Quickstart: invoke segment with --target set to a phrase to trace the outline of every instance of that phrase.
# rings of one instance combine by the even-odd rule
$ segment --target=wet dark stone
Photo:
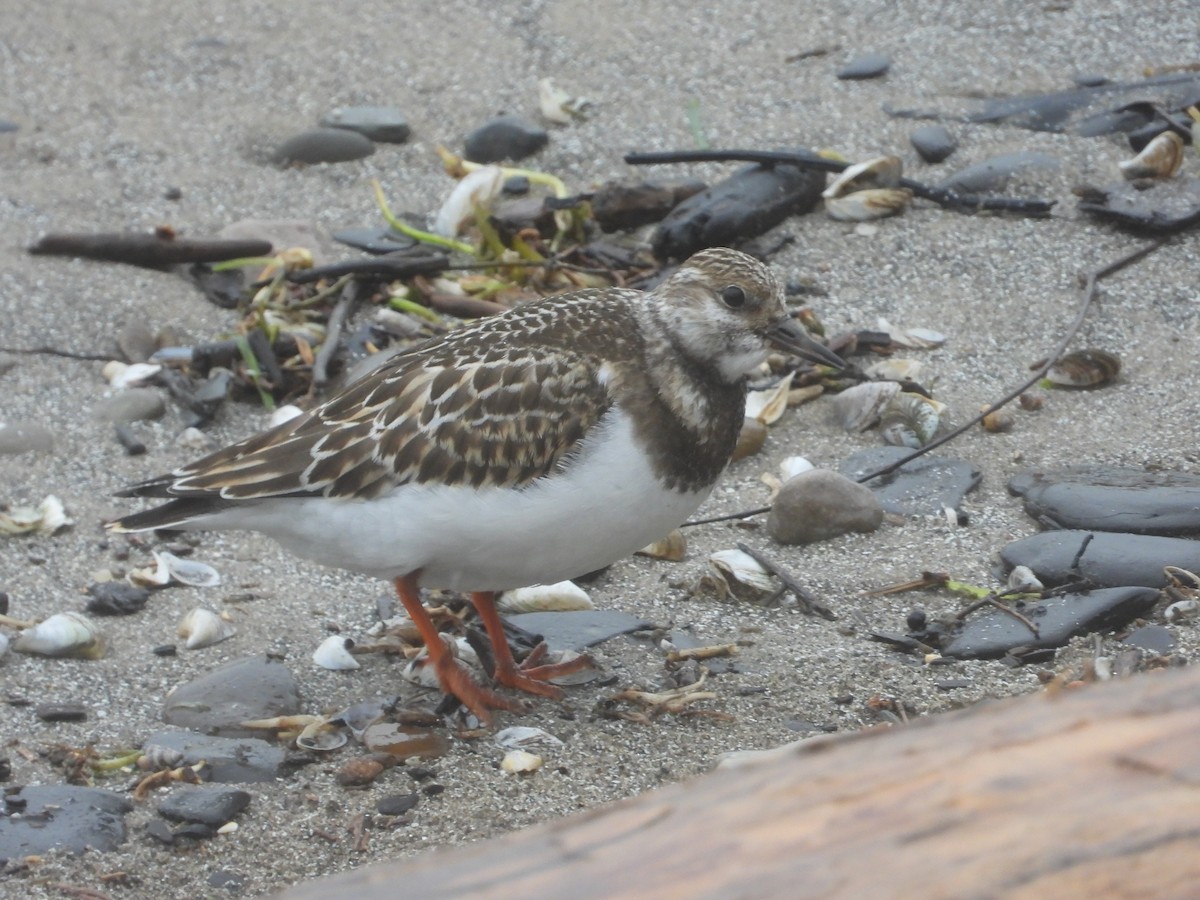
[[[207,300],[220,308],[227,309],[236,308],[242,297],[246,277],[241,268],[224,269],[216,272],[207,264],[198,263],[188,267],[185,271],[191,282],[199,288]]]
[[[110,791],[93,788],[62,785],[23,786],[5,796],[6,811],[0,815],[0,866],[24,856],[44,854],[52,850],[63,850],[76,854],[92,851],[109,852],[121,845],[126,839],[125,814],[133,809],[132,801]]]
[[[506,179],[502,186],[502,193],[511,196],[522,196],[528,194],[531,189],[531,183],[528,177],[523,175],[515,175]]]
[[[915,607],[906,615],[906,627],[911,631],[921,631],[927,626],[927,616],[925,610],[920,607]]]
[[[376,810],[382,815],[395,816],[402,815],[415,807],[419,800],[419,796],[416,792],[404,795],[395,795],[382,798],[376,802]]]
[[[166,822],[161,819],[153,819],[146,824],[144,830],[148,836],[164,844],[171,845],[175,840],[175,836],[171,828]]]
[[[83,704],[67,702],[62,703],[50,702],[39,703],[35,708],[35,715],[41,720],[47,722],[77,722],[86,721],[88,716],[88,710]]]
[[[836,77],[842,80],[858,80],[875,78],[885,75],[890,68],[891,58],[881,53],[868,53],[855,58],[838,70]]]
[[[1188,228],[1200,221],[1200,178],[1177,177],[1145,188],[1126,181],[1112,183],[1099,192],[1082,198],[1078,204],[1078,209],[1104,220],[1112,222],[1135,231],[1156,234],[1168,234]]]
[[[375,149],[373,142],[359,133],[341,128],[320,128],[302,132],[286,140],[273,153],[272,160],[280,165],[330,163],[357,160],[371,155]]]
[[[1017,647],[1033,650],[1064,646],[1072,636],[1116,629],[1152,609],[1158,598],[1158,591],[1152,588],[1132,586],[1100,589],[1088,592],[1068,594],[1034,602],[1010,604],[1038,627],[1035,635],[1024,623],[1000,610],[990,610],[972,615],[952,637],[942,645],[941,655],[962,659],[983,659],[1000,657]]]
[[[225,870],[218,870],[208,875],[207,884],[211,887],[223,889],[231,893],[240,893],[246,886],[247,878],[244,874]]]
[[[207,763],[211,770],[207,777],[210,781],[220,783],[250,783],[271,781],[280,774],[285,762],[286,752],[281,746],[256,738],[230,738],[201,735],[189,732],[162,731],[145,740],[143,752],[153,747],[163,747],[183,753],[180,765],[194,765],[203,761]]]
[[[0,783],[6,782],[12,777],[12,769],[11,760],[7,757],[0,757]]]
[[[958,144],[948,129],[940,125],[927,125],[916,128],[910,135],[910,141],[915,150],[926,163],[939,163],[949,157],[957,148]]]
[[[518,116],[507,115],[493,119],[469,134],[464,140],[464,157],[472,162],[489,163],[523,159],[541,150],[549,141],[549,134],[542,128]]]
[[[1020,172],[1057,169],[1061,162],[1055,157],[1045,153],[1030,151],[1017,151],[999,155],[959,170],[938,184],[939,189],[965,194],[977,194],[1003,190],[1012,176]]]
[[[781,488],[772,506],[767,524],[770,535],[781,544],[806,544],[830,539],[851,532],[867,533],[876,530],[883,521],[883,509],[876,494],[842,475],[827,469],[814,469],[789,479]]]
[[[390,106],[354,106],[335,109],[322,118],[320,125],[325,128],[333,128],[346,129],[362,135],[372,141],[384,143],[404,143],[411,134],[411,128],[400,109]]]
[[[91,584],[87,589],[90,596],[86,606],[86,611],[98,615],[128,615],[141,611],[149,598],[149,592],[145,589],[123,582],[110,581]]]
[[[343,244],[363,250],[368,253],[379,255],[412,249],[417,244],[416,240],[388,227],[362,227],[338,230],[332,234],[333,239]]]
[[[195,840],[206,840],[215,836],[217,830],[212,826],[201,823],[187,823],[175,829],[172,833],[173,838],[189,838]]]
[[[1171,652],[1177,645],[1175,634],[1169,629],[1163,626],[1155,624],[1150,624],[1134,630],[1124,638],[1124,643],[1140,648],[1159,655],[1165,655]]]
[[[617,636],[653,627],[650,622],[617,610],[585,610],[581,611],[527,613],[506,617],[509,623],[529,633],[541,635],[551,651],[560,650],[580,650],[603,642]]]
[[[178,649],[176,645],[173,644],[157,645],[151,651],[154,655],[162,657],[173,657],[177,655]]]
[[[224,787],[181,785],[158,805],[158,813],[165,818],[178,822],[197,823],[216,829],[232,820],[250,804],[251,796],[248,792]]]
[[[163,717],[165,722],[205,733],[233,737],[260,737],[262,732],[242,727],[240,723],[246,720],[301,713],[302,705],[295,680],[284,663],[262,656],[255,656],[232,661],[174,689],[167,697]]]
[[[825,174],[815,170],[786,165],[766,167],[755,164],[741,168],[728,178],[682,201],[665,217],[653,234],[651,241],[655,255],[661,259],[684,259],[704,248],[735,245],[768,231],[791,215],[806,213],[815,206],[825,185]]]
[[[1027,565],[1043,583],[1049,586],[1061,585],[1084,580],[1099,586],[1139,585],[1160,588],[1166,585],[1163,567],[1171,564],[1192,571],[1200,571],[1200,541],[1183,538],[1071,530],[1042,532],[1010,543],[1001,550],[1000,555],[1005,571],[1019,565]]]
[[[695,179],[658,180],[605,182],[593,193],[591,202],[593,216],[602,230],[608,232],[639,227],[660,220],[682,201],[706,189],[705,182]]]
[[[129,426],[124,424],[116,424],[114,430],[116,439],[126,451],[127,455],[134,456],[141,455],[147,452],[147,448],[145,444]]]
[[[885,512],[903,516],[942,515],[945,508],[959,509],[965,495],[978,486],[982,478],[981,471],[963,460],[926,455],[906,464],[897,472],[882,479],[875,479],[866,485],[876,494]],[[839,469],[842,474],[853,480],[892,463],[910,454],[911,449],[887,446],[868,448],[854,453],[843,462]]]
[[[1155,472],[1111,466],[1079,466],[1050,471],[1026,470],[1009,479],[1008,488],[1012,494],[1023,497],[1026,511],[1041,522],[1063,529],[1084,529],[1175,536],[1200,536],[1200,476],[1184,472]]]

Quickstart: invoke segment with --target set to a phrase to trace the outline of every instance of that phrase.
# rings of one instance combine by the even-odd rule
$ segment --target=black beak
[[[767,336],[771,343],[779,349],[815,363],[832,367],[839,370],[848,368],[847,363],[822,344],[812,338],[800,323],[790,318],[784,318],[772,327]]]

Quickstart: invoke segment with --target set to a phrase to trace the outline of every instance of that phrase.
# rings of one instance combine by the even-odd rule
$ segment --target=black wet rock
[[[0,756],[0,783],[6,782],[12,777],[12,767],[11,760],[5,756]]]
[[[97,401],[92,408],[92,415],[96,419],[113,423],[127,423],[161,418],[166,413],[166,404],[160,392],[154,388],[144,387],[131,387],[116,392]]]
[[[375,149],[373,142],[359,133],[341,128],[320,128],[305,131],[288,138],[272,153],[272,160],[279,165],[333,163],[357,160],[371,155]]]
[[[795,476],[784,483],[774,501],[768,519],[768,531],[775,540],[783,544],[807,544],[830,539],[851,532],[867,533],[876,530],[883,521],[883,509],[877,496],[869,489],[836,472],[826,469],[814,469]]]
[[[125,841],[126,831],[124,817],[133,807],[132,801],[110,791],[94,788],[63,785],[24,786],[4,796],[5,811],[0,814],[0,866],[14,859],[61,850],[76,854],[113,851]]]
[[[218,783],[251,783],[272,781],[279,776],[285,765],[286,755],[284,748],[258,738],[226,738],[179,731],[163,731],[155,734],[144,742],[143,753],[155,748],[164,748],[181,754],[178,765],[191,766],[205,761],[209,768],[207,780]]]
[[[661,259],[685,259],[701,249],[720,246],[733,246],[770,230],[791,215],[806,213],[817,204],[825,184],[824,172],[783,164],[770,167],[755,164],[739,169],[729,177],[681,202],[667,215],[656,229],[651,240],[655,255]]]
[[[11,422],[0,422],[0,455],[14,455],[29,452],[49,452],[53,450],[54,442],[54,433],[47,426],[34,422],[13,421]]]
[[[215,871],[208,875],[206,882],[210,887],[223,889],[230,893],[240,893],[245,887],[248,880],[245,874],[223,869]]]
[[[419,801],[419,794],[414,793],[384,797],[377,801],[376,808],[381,815],[394,816],[402,815],[415,808]]]
[[[1003,190],[1014,175],[1038,170],[1053,170],[1059,168],[1061,164],[1057,158],[1048,154],[1034,151],[1018,151],[998,155],[960,170],[945,179],[937,185],[938,189],[963,194],[979,194]]]
[[[137,435],[130,426],[123,424],[116,424],[114,428],[114,433],[117,440],[125,450],[128,455],[133,456],[141,455],[147,452],[147,448],[145,444]]]
[[[546,130],[518,116],[507,115],[495,118],[468,134],[464,142],[464,157],[468,160],[479,163],[491,163],[509,160],[519,160],[532,155],[542,149],[549,142],[549,135]]]
[[[164,844],[171,845],[175,840],[175,836],[171,828],[166,822],[161,819],[152,819],[145,825],[144,832],[150,837]]]
[[[886,54],[878,53],[867,53],[853,59],[836,72],[836,77],[841,80],[859,80],[876,78],[885,75],[890,68],[891,60]]]
[[[173,644],[165,644],[163,645],[157,645],[150,651],[155,655],[161,657],[173,657],[177,655],[177,646]]]
[[[1091,531],[1065,530],[1038,533],[1008,544],[999,552],[1005,572],[1018,565],[1028,566],[1043,583],[1050,587],[1083,581],[1100,586],[1136,585],[1160,588],[1166,585],[1163,567],[1171,564],[1191,571],[1200,571],[1200,541],[1183,538]]]
[[[127,615],[135,613],[143,609],[150,596],[148,590],[123,582],[110,581],[95,583],[89,586],[87,590],[90,597],[85,608],[87,612],[97,615]]]
[[[900,470],[882,478],[876,478],[866,485],[877,497],[885,512],[903,516],[943,515],[945,508],[958,509],[966,494],[978,486],[982,478],[980,470],[965,461],[926,454],[904,465]],[[840,473],[856,481],[862,476],[891,464],[912,453],[908,448],[885,446],[864,449],[849,456],[839,468]]]
[[[1174,633],[1168,628],[1155,624],[1149,624],[1136,629],[1130,633],[1124,638],[1123,642],[1159,655],[1165,655],[1171,652],[1176,646],[1177,642]]]
[[[1057,528],[1096,530],[1172,536],[1200,536],[1200,475],[1176,471],[1150,472],[1146,470],[1113,466],[1076,466],[1050,471],[1027,469],[1008,480],[1008,489],[1012,494],[1023,498],[1026,512],[1041,523]]]
[[[333,239],[339,242],[375,255],[379,255],[410,250],[418,244],[416,240],[389,227],[363,227],[342,229],[332,234]]]
[[[652,623],[618,610],[583,610],[579,611],[525,613],[507,617],[508,623],[530,634],[539,635],[545,640],[550,650],[580,650],[603,642],[617,636],[653,627]]]
[[[86,721],[88,716],[88,708],[79,703],[69,702],[42,702],[35,707],[35,715],[44,722],[79,722]]]
[[[251,794],[243,790],[205,785],[181,785],[158,805],[158,815],[173,821],[200,824],[216,829],[236,818],[251,803]]]
[[[175,688],[167,697],[164,707],[163,718],[166,723],[210,734],[231,737],[260,737],[263,732],[241,726],[242,721],[301,713],[302,705],[295,679],[284,663],[262,656],[255,656],[232,661]]]
[[[910,142],[918,154],[925,162],[933,164],[942,162],[955,152],[959,145],[948,129],[940,125],[926,125],[917,128],[910,135]]]
[[[681,202],[706,189],[705,183],[697,179],[664,179],[637,181],[610,181],[603,184],[592,194],[591,204],[593,217],[602,230],[606,232],[636,228],[660,220]]]
[[[985,659],[1001,657],[1014,648],[1043,649],[1063,646],[1074,636],[1115,629],[1148,612],[1158,600],[1158,591],[1148,587],[1128,586],[1068,594],[1026,603],[1018,602],[1009,604],[1038,627],[1036,634],[1017,618],[1000,610],[992,609],[971,616],[941,648],[941,655],[961,659]]]
[[[323,128],[346,129],[357,133],[372,141],[382,143],[405,143],[411,134],[411,128],[400,109],[392,106],[366,106],[341,107],[333,110],[321,119],[320,124]]]

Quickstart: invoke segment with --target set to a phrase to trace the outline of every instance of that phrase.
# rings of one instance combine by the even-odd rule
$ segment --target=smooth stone
[[[116,341],[118,347],[127,362],[132,363],[146,362],[157,349],[155,336],[145,321],[138,319],[127,323],[121,328],[117,336]]]
[[[525,613],[506,617],[509,623],[529,633],[541,635],[551,651],[578,650],[593,646],[620,635],[652,628],[653,624],[645,620],[618,610],[585,610],[579,611]]]
[[[938,186],[942,190],[965,194],[976,194],[1002,190],[1014,174],[1036,170],[1053,170],[1060,167],[1060,161],[1055,157],[1045,153],[1030,151],[1017,151],[996,156],[965,168],[944,179]]]
[[[250,783],[271,781],[280,775],[286,756],[285,748],[258,738],[227,738],[175,731],[164,731],[155,734],[144,743],[143,750],[153,747],[161,747],[177,751],[183,755],[179,765],[194,765],[201,762],[207,763],[211,770],[207,777],[211,782],[226,783]]]
[[[248,792],[225,787],[181,785],[159,804],[157,809],[160,816],[173,821],[203,824],[215,829],[236,818],[249,804],[252,798]]]
[[[1123,643],[1161,655],[1169,654],[1176,646],[1177,642],[1174,633],[1169,629],[1161,625],[1150,624],[1134,630],[1124,638]]]
[[[376,802],[376,809],[381,815],[394,816],[402,815],[415,807],[419,800],[419,796],[416,792],[404,795],[395,795],[382,798]]]
[[[1090,531],[1069,530],[1038,533],[1008,544],[999,553],[1006,572],[1019,564],[1028,566],[1047,587],[1085,580],[1100,586],[1136,585],[1160,588],[1166,585],[1163,566],[1173,565],[1195,572],[1200,571],[1200,541],[1183,538]]]
[[[0,867],[10,861],[33,855],[42,855],[53,850],[63,850],[79,855],[88,852],[109,852],[121,845],[126,839],[125,815],[133,809],[133,803],[125,797],[103,789],[64,785],[23,786],[5,795],[6,811],[0,815]]]
[[[409,250],[418,244],[416,240],[388,227],[362,227],[343,229],[333,233],[332,238],[340,243],[377,255]]]
[[[795,476],[784,483],[773,503],[767,525],[771,536],[781,544],[806,544],[830,539],[851,532],[867,533],[876,530],[883,521],[883,509],[878,498],[870,489],[828,469],[814,469]]]
[[[901,469],[883,479],[876,479],[866,485],[878,498],[885,512],[903,516],[943,515],[946,508],[958,509],[967,493],[976,488],[982,480],[981,471],[963,460],[926,455],[904,465]],[[838,469],[842,474],[854,481],[866,474],[891,464],[913,452],[906,448],[886,446],[869,448],[857,452],[848,457]]]
[[[1111,80],[1108,76],[1097,73],[1085,73],[1074,74],[1072,81],[1078,88],[1094,88],[1112,84]]]
[[[305,131],[288,138],[272,153],[272,160],[280,165],[331,163],[351,161],[364,158],[373,154],[375,147],[372,141],[357,132],[339,128],[320,128]]]
[[[161,819],[154,819],[146,824],[144,831],[148,836],[164,844],[168,845],[173,844],[175,840],[175,836],[170,826]]]
[[[69,702],[60,703],[53,702],[39,703],[35,708],[35,715],[41,720],[47,722],[79,722],[86,721],[88,716],[88,709],[81,704]]]
[[[165,700],[163,718],[166,723],[209,734],[231,737],[261,737],[263,731],[242,727],[242,721],[301,713],[302,705],[295,679],[284,663],[262,656],[254,656],[231,661],[172,690]]]
[[[384,143],[404,143],[411,134],[411,128],[400,109],[392,106],[353,106],[334,109],[320,120],[320,125],[325,128],[346,129],[360,134],[372,141]]]
[[[961,659],[984,659],[1001,657],[1014,648],[1055,648],[1065,645],[1073,636],[1116,629],[1153,608],[1158,598],[1158,591],[1149,587],[1127,586],[1063,595],[1036,602],[1012,604],[1014,608],[1038,627],[1037,635],[1016,618],[997,609],[971,617],[941,649],[941,655]]]
[[[125,582],[110,581],[95,583],[88,587],[89,598],[85,611],[97,615],[128,615],[140,611],[149,599],[149,591]]]
[[[1049,471],[1025,470],[1008,481],[1009,492],[1023,498],[1026,511],[1035,519],[1061,529],[1084,529],[1172,536],[1200,536],[1200,476],[1185,472],[1155,472],[1112,466],[1078,466]]]
[[[232,894],[240,893],[245,887],[248,879],[245,874],[227,870],[217,870],[208,875],[206,882],[208,886],[222,889]]]
[[[853,59],[836,72],[836,77],[841,80],[858,80],[875,78],[886,74],[890,67],[891,59],[887,55],[880,53],[867,53]]]
[[[959,145],[948,129],[940,125],[927,125],[916,128],[910,135],[910,142],[916,151],[924,161],[931,164],[941,162],[954,153]]]
[[[159,390],[147,387],[133,387],[124,389],[98,400],[92,407],[93,418],[113,423],[127,423],[161,418],[166,413],[166,404]]]
[[[490,163],[508,160],[519,160],[532,155],[543,148],[549,142],[549,134],[544,129],[518,116],[507,115],[493,119],[470,133],[464,140],[464,157],[468,160],[479,163]]]
[[[0,423],[0,455],[13,455],[28,452],[49,452],[53,450],[54,440],[53,431],[38,422],[16,422]]]

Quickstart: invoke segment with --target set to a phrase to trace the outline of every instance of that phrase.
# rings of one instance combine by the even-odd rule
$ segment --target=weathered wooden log
[[[597,810],[479,843],[368,867],[295,887],[283,895],[286,900],[354,896],[359,900],[396,896],[445,897],[914,897],[1200,897],[1200,669],[1145,674],[1120,682],[1017,698],[916,721],[911,725],[799,742],[731,767]]]

